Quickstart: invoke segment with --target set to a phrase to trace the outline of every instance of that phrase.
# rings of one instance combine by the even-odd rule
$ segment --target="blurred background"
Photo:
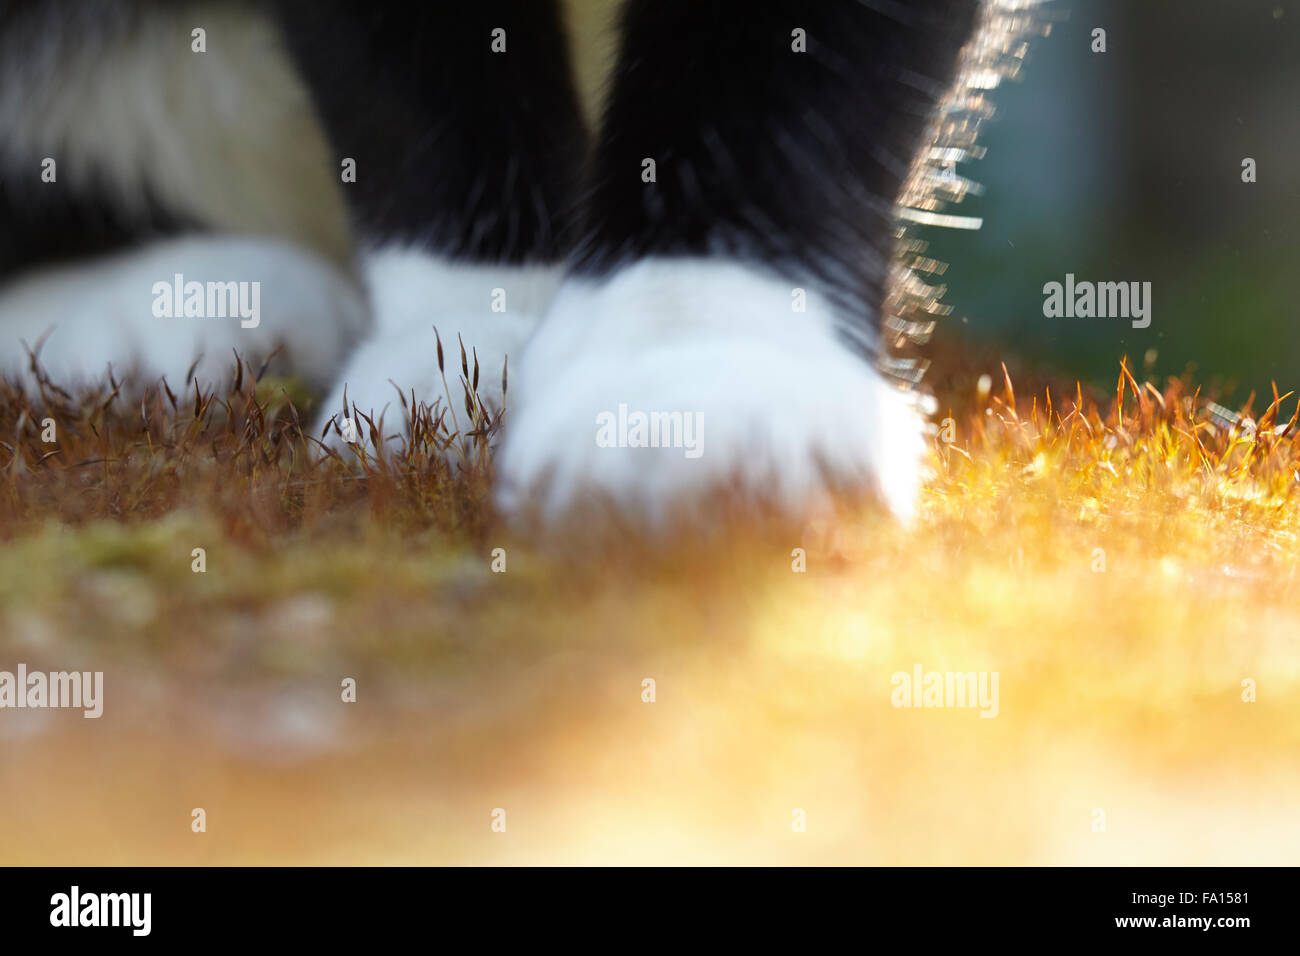
[[[954,319],[937,337],[955,336],[1094,384],[1114,383],[1118,358],[1127,354],[1137,365],[1154,348],[1156,377],[1194,371],[1196,380],[1243,400],[1251,389],[1300,387],[1300,4],[1294,0],[1058,0],[1046,6],[1053,20],[1051,35],[1034,43],[1021,77],[993,94],[998,112],[981,137],[988,154],[962,171],[987,188],[953,211],[985,218],[980,231],[930,230],[933,254],[951,265],[946,276]],[[1150,328],[1134,329],[1123,319],[1044,318],[1042,286],[1069,273],[1083,281],[1152,281],[1153,311]],[[1242,160],[1256,160],[1257,183],[1242,183]],[[1092,53],[1092,30],[1106,30],[1106,53]]]
[[[950,266],[945,278],[954,318],[937,331],[936,349],[967,347],[1042,372],[1113,388],[1118,360],[1127,354],[1139,368],[1153,349],[1155,380],[1192,371],[1197,382],[1244,400],[1250,391],[1300,386],[1300,4],[1294,0],[1050,0],[1043,9],[1052,26],[1049,37],[1035,39],[1020,77],[992,94],[997,112],[980,137],[988,155],[960,169],[986,189],[951,211],[985,220],[980,231],[928,230],[932,253]],[[1067,272],[1084,281],[1152,281],[1152,326],[1139,330],[1118,319],[1047,319],[1042,314],[1044,282],[1063,281]],[[613,51],[612,0],[568,0],[577,69],[589,113],[597,111],[602,72]],[[1256,160],[1256,183],[1242,183],[1242,160]],[[1106,30],[1106,53],[1092,53],[1092,31]]]

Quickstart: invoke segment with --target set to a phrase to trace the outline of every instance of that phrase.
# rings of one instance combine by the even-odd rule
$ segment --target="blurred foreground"
[[[350,468],[339,461],[311,462],[283,391],[267,382],[193,410],[194,398],[50,400],[61,429],[57,453],[39,439],[43,410],[0,394],[0,668],[104,670],[106,708],[98,721],[71,711],[0,710],[0,864],[464,863],[1293,864],[1300,862],[1300,579],[1300,448],[1287,411],[1235,423],[1175,382],[1160,389],[1125,380],[1122,404],[1060,395],[1012,398],[1000,375],[990,395],[962,382],[950,445],[938,440],[919,524],[906,530],[859,506],[794,527],[736,517],[708,536],[689,527],[656,543],[619,534],[614,521],[543,539],[516,537],[487,507],[487,463],[461,477],[419,454]],[[999,710],[894,708],[891,674],[923,670],[999,672]],[[493,548],[506,549],[507,572],[491,572]],[[357,680],[357,702],[339,699],[345,677]],[[207,832],[190,831],[194,807],[206,810]],[[191,571],[193,548],[206,549],[206,572]],[[494,809],[506,810],[506,832],[492,832]],[[793,572],[794,548],[806,551],[806,572]],[[655,680],[655,702],[643,702],[643,679]]]

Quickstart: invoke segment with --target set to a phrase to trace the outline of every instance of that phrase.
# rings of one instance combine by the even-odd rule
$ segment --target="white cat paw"
[[[284,368],[312,385],[323,388],[333,380],[349,346],[364,334],[367,316],[359,289],[344,273],[299,247],[282,240],[235,237],[193,237],[154,243],[145,248],[33,272],[0,288],[0,373],[15,377],[31,388],[35,383],[27,349],[39,348],[38,361],[52,382],[63,388],[106,381],[110,368],[118,379],[133,373],[143,385],[165,376],[173,388],[183,387],[190,368],[203,387],[222,385],[234,373],[236,352],[254,364],[280,349]]]
[[[840,340],[832,307],[811,289],[805,293],[806,311],[794,310],[799,298],[792,284],[735,263],[714,260],[652,259],[638,262],[601,281],[566,279],[520,362],[498,466],[500,503],[510,512],[536,503],[549,518],[559,517],[592,493],[655,519],[676,503],[723,484],[747,490],[795,512],[821,503],[832,490],[846,486],[868,489],[904,520],[913,514],[924,448],[923,421],[915,403]]]
[[[325,442],[333,447],[369,443],[369,424],[353,420],[353,410],[382,424],[382,441],[400,443],[407,436],[412,402],[431,406],[438,400],[451,409],[460,427],[467,428],[461,352],[463,341],[471,380],[476,361],[479,372],[476,393],[489,416],[501,410],[503,371],[516,358],[552,296],[559,279],[559,267],[462,264],[412,249],[391,246],[369,254],[364,268],[375,321],[375,333],[353,351],[323,406],[324,420],[333,420]],[[441,338],[445,360],[440,370],[437,355],[437,337]],[[316,433],[326,428],[326,421],[320,421]]]

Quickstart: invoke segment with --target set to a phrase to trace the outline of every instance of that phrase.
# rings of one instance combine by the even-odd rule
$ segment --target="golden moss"
[[[321,450],[289,388],[244,379],[226,394],[66,395],[51,386],[31,401],[7,387],[0,397],[0,664],[105,669],[107,706],[101,723],[53,715],[27,736],[6,733],[11,800],[0,828],[5,862],[613,862],[1152,863],[1296,862],[1300,829],[1294,804],[1300,732],[1293,705],[1300,687],[1296,399],[1279,395],[1230,413],[1178,379],[1157,387],[1122,370],[1114,397],[1016,393],[1005,375],[992,392],[969,383],[945,395],[919,521],[903,529],[858,500],[802,524],[755,518],[729,500],[711,535],[691,525],[653,541],[577,528],[540,538],[519,536],[490,509],[491,461],[471,439],[468,466],[451,469],[439,449],[455,438],[443,405],[419,410],[416,446],[350,462]],[[891,707],[892,674],[925,670],[1000,673],[999,715]],[[221,839],[200,843],[187,827],[193,805],[221,822]],[[509,840],[489,831],[492,808],[509,809]],[[358,679],[358,705],[338,701],[342,677]],[[470,403],[481,438],[500,425]],[[492,573],[491,550],[506,548],[508,572]],[[192,548],[206,548],[207,572],[191,572]],[[41,442],[42,419],[56,421],[58,442]],[[791,831],[796,809],[807,812],[807,833]],[[642,702],[644,679],[656,680],[656,702]],[[792,570],[794,548],[806,552],[806,572]]]

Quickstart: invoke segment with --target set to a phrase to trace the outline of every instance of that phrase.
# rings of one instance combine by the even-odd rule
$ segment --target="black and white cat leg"
[[[514,365],[550,301],[560,278],[560,267],[553,265],[495,265],[455,262],[415,248],[389,247],[366,256],[366,280],[375,317],[375,333],[353,350],[324,405],[324,417],[333,422],[324,439],[332,448],[368,445],[369,427],[359,415],[368,416],[386,439],[401,443],[409,434],[410,402],[432,406],[439,400],[460,416],[465,408],[459,348],[463,342],[472,376],[475,362],[480,372],[475,392],[489,417],[503,408],[502,374]],[[445,351],[444,369],[438,368],[436,331]]]
[[[343,0],[282,0],[292,14],[290,37],[338,156],[355,161],[355,176],[343,186],[356,235],[367,252],[364,266],[376,327],[374,337],[356,350],[325,405],[316,433],[326,429],[336,446],[345,444],[342,425],[352,436],[368,440],[369,428],[342,421],[344,386],[351,411],[383,417],[384,440],[402,441],[406,424],[401,396],[427,404],[443,397],[465,425],[457,335],[479,356],[479,397],[499,408],[502,365],[530,334],[552,292],[571,237],[574,196],[583,163],[585,130],[571,75],[559,0],[478,0],[472,3],[422,3],[398,18],[383,4],[359,4]],[[447,387],[437,364],[435,325],[445,348]],[[339,63],[360,64],[357,70],[339,71]]]
[[[733,483],[798,513],[841,485],[868,485],[901,517],[912,513],[921,472],[924,421],[907,394],[899,391],[847,342],[876,346],[896,239],[895,202],[930,129],[929,119],[955,77],[959,52],[977,20],[978,0],[877,4],[851,0],[625,0],[620,21],[620,52],[586,191],[585,222],[572,271],[521,363],[499,467],[504,505],[513,510],[536,500],[554,517],[592,490],[653,518],[720,483]]]
[[[256,364],[280,349],[284,367],[311,386],[322,389],[332,383],[350,345],[362,337],[370,322],[356,281],[334,265],[287,240],[242,237],[198,236],[159,241],[141,248],[31,271],[0,287],[0,372],[33,387],[36,383],[28,350],[38,348],[37,361],[53,383],[65,388],[105,382],[111,369],[117,380],[129,375],[141,386],[165,377],[173,388],[184,385],[191,367],[202,388],[222,386],[234,373],[235,353]]]
[[[720,485],[736,486],[794,513],[823,504],[831,490],[847,486],[874,491],[898,517],[912,516],[924,448],[922,418],[914,403],[841,340],[833,308],[823,296],[742,261],[705,258],[647,258],[602,278],[576,277],[565,280],[538,335],[529,344],[512,387],[512,408],[498,465],[501,504],[511,512],[537,502],[547,518],[556,519],[594,494],[657,520],[678,502]]]

